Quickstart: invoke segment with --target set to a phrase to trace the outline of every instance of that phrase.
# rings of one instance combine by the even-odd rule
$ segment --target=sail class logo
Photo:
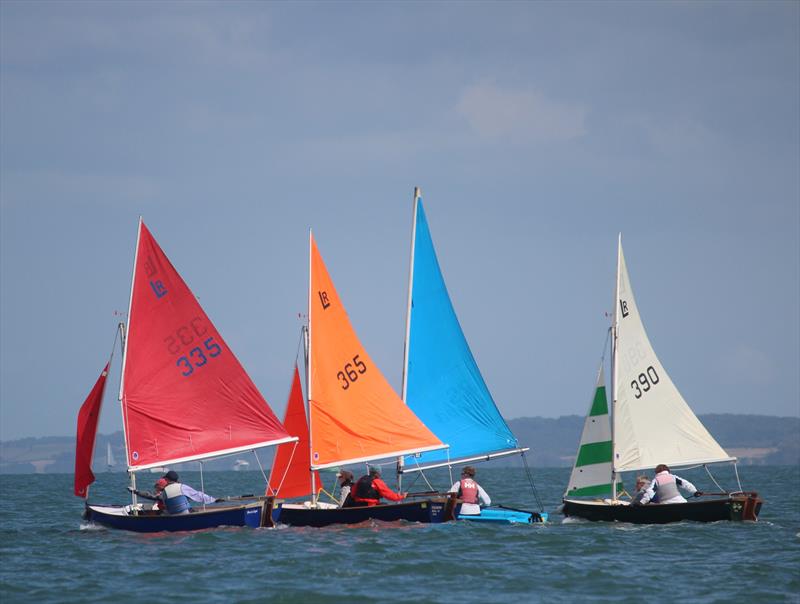
[[[620,299],[620,305],[621,313],[623,318],[627,317],[629,314],[628,306],[626,301]]]
[[[144,263],[145,272],[149,280],[149,283],[155,295],[159,299],[165,296],[168,292],[168,291],[163,283],[160,279],[154,279],[158,271],[156,265],[153,261],[152,257],[148,256]]]

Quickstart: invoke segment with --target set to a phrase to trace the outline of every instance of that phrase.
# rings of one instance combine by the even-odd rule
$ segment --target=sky
[[[505,418],[587,413],[609,325],[619,232],[641,316],[660,360],[695,412],[800,416],[800,2],[438,2],[210,2],[3,2],[0,6],[0,440],[75,433],[76,413],[111,352],[117,324],[127,310],[137,224],[140,215],[277,414],[283,414],[307,298],[309,227],[362,343],[396,389],[400,390],[414,186],[421,186],[428,221],[453,304],[483,376]],[[118,351],[99,428],[102,434],[120,430]]]

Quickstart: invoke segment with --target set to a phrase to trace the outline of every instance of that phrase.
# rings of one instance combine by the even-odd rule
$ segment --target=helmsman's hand
[[[700,497],[704,494],[700,491],[697,491],[694,493],[694,497]]]

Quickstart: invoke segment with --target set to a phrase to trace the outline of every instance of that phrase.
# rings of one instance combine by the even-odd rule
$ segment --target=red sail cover
[[[309,432],[298,368],[295,366],[294,375],[283,424],[289,433],[300,438],[295,447],[295,443],[288,443],[280,445],[277,449],[272,466],[267,494],[273,494],[279,497],[289,498],[306,496],[312,494],[312,488],[310,468],[310,455]],[[318,472],[315,471],[315,485],[321,485]]]
[[[141,221],[134,271],[123,377],[122,399],[129,465],[133,469],[203,458],[281,442],[290,437],[199,304],[197,300]]]
[[[88,486],[96,480],[91,468],[96,438],[97,426],[109,367],[108,363],[78,412],[75,463],[74,492],[75,496],[87,498],[88,494]]]

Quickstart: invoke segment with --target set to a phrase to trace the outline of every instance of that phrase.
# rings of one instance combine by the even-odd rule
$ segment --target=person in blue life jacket
[[[686,503],[687,501],[680,493],[679,488],[685,490],[691,495],[699,498],[702,494],[694,485],[687,480],[671,473],[669,467],[665,464],[659,464],[655,470],[655,477],[650,484],[641,498],[639,505],[645,505],[656,499],[658,504]]]
[[[224,501],[221,499],[216,499],[185,484],[180,483],[178,475],[175,471],[169,471],[163,477],[167,483],[160,495],[166,509],[166,513],[172,515],[189,513],[191,509],[189,500],[207,504]]]
[[[489,496],[486,492],[474,479],[476,472],[473,466],[467,466],[462,469],[461,479],[453,484],[448,492],[453,493],[457,493],[462,502],[459,514],[464,515],[479,515],[481,511],[481,503],[485,506],[491,505],[491,500]]]

